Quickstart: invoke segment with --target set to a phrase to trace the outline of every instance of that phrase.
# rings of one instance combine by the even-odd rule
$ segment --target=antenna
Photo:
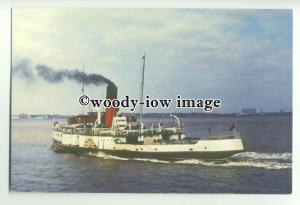
[[[145,56],[146,58],[145,52],[142,58],[143,62],[142,67],[142,73],[141,86],[141,90],[140,103],[144,101],[143,98],[143,96],[144,92],[143,94],[144,88],[144,78],[145,62]],[[143,105],[144,104],[140,104],[140,125],[142,122],[143,106]]]

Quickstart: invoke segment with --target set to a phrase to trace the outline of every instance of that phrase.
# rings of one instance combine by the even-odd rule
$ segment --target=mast
[[[145,62],[145,52],[142,58],[143,62],[142,67],[142,72],[141,87],[141,91],[140,102],[141,102],[145,101],[143,100],[144,84],[144,78]],[[143,106],[143,105],[144,104],[140,104],[140,125],[142,122]]]
[[[234,131],[234,136],[236,139],[237,129],[236,124],[236,120],[235,118]]]
[[[84,95],[84,90],[85,76],[84,69],[84,65],[83,63],[83,67],[82,78],[82,84],[83,82],[82,89],[82,95]],[[83,111],[82,109],[83,114],[82,112],[83,116],[85,111],[84,107],[86,106],[82,106]]]

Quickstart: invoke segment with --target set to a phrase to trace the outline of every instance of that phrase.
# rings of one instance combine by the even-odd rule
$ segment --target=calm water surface
[[[207,131],[210,126],[213,134],[217,134],[221,131],[227,130],[237,118],[237,129],[243,137],[247,152],[232,156],[229,160],[199,160],[195,159],[173,162],[151,159],[136,159],[118,158],[101,153],[91,156],[82,156],[67,154],[55,153],[50,147],[52,140],[51,132],[52,120],[40,119],[12,119],[11,148],[11,191],[40,192],[126,192],[175,193],[179,192],[190,193],[291,193],[292,157],[292,115],[285,115],[265,116],[241,116],[236,118],[227,116],[185,117],[181,118],[186,135],[193,137],[207,136]],[[171,123],[170,119],[148,118],[144,119],[146,125],[162,121],[166,124]]]

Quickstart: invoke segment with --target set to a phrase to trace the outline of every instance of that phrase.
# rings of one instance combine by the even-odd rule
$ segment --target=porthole
[[[204,147],[204,149],[207,149],[207,147]]]
[[[189,148],[190,151],[193,151],[193,148]]]

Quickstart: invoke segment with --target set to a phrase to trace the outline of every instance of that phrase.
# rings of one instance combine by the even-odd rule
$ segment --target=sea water
[[[51,149],[52,139],[51,129],[53,120],[45,119],[12,119],[11,126],[11,151],[10,174],[10,185],[11,191],[40,192],[80,192],[155,193],[291,193],[292,163],[292,114],[267,115],[243,116],[236,117],[229,116],[180,117],[185,134],[189,137],[207,137],[209,127],[212,135],[217,135],[221,132],[228,130],[235,120],[237,129],[242,136],[246,151],[235,155],[228,159],[216,160],[209,160],[189,159],[172,162],[163,160],[136,158],[132,159],[116,157],[102,153],[82,155],[56,153]],[[170,117],[143,117],[146,126],[160,122],[167,126],[175,122]]]

